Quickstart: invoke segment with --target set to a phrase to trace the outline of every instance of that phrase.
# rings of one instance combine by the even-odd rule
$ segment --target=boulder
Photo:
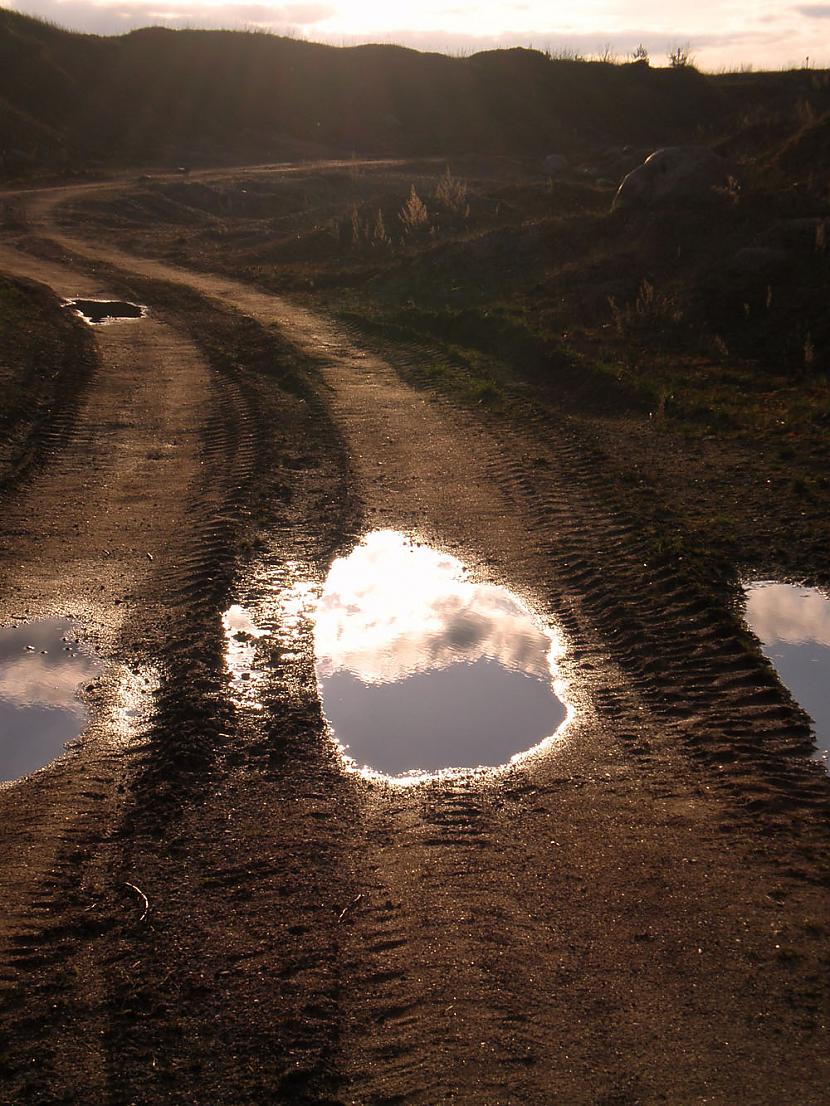
[[[677,146],[662,148],[651,154],[644,163],[635,169],[624,178],[613,201],[612,210],[627,210],[646,209],[669,202],[682,201],[708,200],[719,196],[718,189],[728,189],[730,179],[736,175],[732,163],[703,146]]]

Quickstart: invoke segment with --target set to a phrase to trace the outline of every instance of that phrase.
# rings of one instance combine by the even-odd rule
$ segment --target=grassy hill
[[[0,9],[0,172],[8,178],[35,170],[72,171],[141,164],[212,163],[324,154],[395,155],[498,153],[536,155],[605,143],[659,144],[717,136],[726,118],[771,106],[777,111],[815,94],[815,73],[711,78],[690,69],[652,69],[644,64],[618,65],[555,60],[526,49],[491,51],[460,59],[390,46],[331,47],[256,33],[149,28],[110,38],[70,33],[12,11]]]

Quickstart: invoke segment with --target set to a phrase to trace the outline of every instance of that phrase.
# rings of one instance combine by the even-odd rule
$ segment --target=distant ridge
[[[540,52],[524,49],[496,50],[458,59],[391,46],[332,47],[257,33],[150,28],[107,38],[68,32],[7,9],[0,9],[0,172],[6,177],[38,171],[77,171],[119,166],[218,163],[335,154],[346,156],[484,154],[540,155],[589,143],[661,144],[711,133],[730,106],[732,96],[718,81],[690,69],[652,69],[645,65],[552,61]]]

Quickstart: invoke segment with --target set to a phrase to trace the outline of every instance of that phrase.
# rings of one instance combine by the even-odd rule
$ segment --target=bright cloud
[[[457,1],[450,6],[427,0],[416,6],[392,0],[334,0],[330,3],[235,3],[231,0],[178,0],[167,4],[154,0],[13,0],[16,8],[82,31],[109,34],[155,24],[201,27],[256,27],[333,43],[396,42],[416,48],[462,52],[516,45],[591,55],[607,49],[624,57],[642,41],[657,64],[663,64],[669,47],[688,43],[699,65],[705,68],[749,66],[773,68],[803,64],[808,56],[813,66],[830,65],[830,48],[816,38],[817,24],[830,17],[829,3],[809,3],[784,6],[777,0],[684,0],[669,6],[662,0],[585,0],[581,4],[555,6],[541,0],[507,3]]]

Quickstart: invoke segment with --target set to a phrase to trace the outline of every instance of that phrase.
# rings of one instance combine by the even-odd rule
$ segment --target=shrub
[[[382,210],[378,208],[371,234],[371,239],[372,245],[379,246],[389,244],[390,239],[386,231]]]
[[[453,176],[448,165],[445,172],[438,182],[435,192],[435,199],[448,210],[465,218],[469,216],[468,187],[467,183]]]
[[[641,42],[630,55],[632,61],[635,62],[644,63],[647,67],[650,63],[650,59],[649,52]]]
[[[694,58],[691,53],[690,44],[685,44],[678,44],[670,48],[668,55],[669,63],[672,68],[693,68]]]
[[[399,219],[401,223],[404,235],[414,232],[429,225],[429,216],[426,206],[418,195],[414,183],[410,191],[409,197],[399,213]]]

